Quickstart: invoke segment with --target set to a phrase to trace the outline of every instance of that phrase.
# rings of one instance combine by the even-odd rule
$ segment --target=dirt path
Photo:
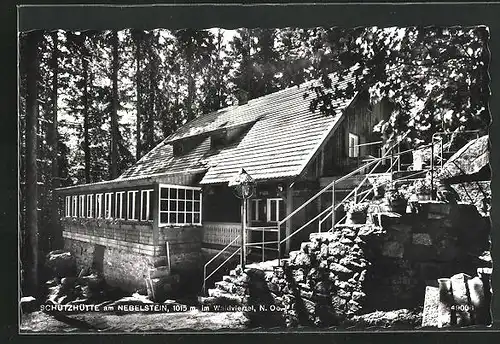
[[[119,315],[110,314],[88,313],[76,314],[66,317],[54,316],[46,314],[42,312],[35,312],[23,315],[21,323],[21,332],[92,332],[96,331],[103,332],[151,332],[203,330],[220,330],[224,329],[233,330],[242,330],[248,328],[248,319],[240,312],[202,312],[195,310],[182,313],[154,314],[147,314],[139,313]]]

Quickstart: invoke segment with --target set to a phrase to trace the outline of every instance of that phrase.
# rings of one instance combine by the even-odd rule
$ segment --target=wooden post
[[[398,161],[397,165],[398,167],[397,171],[400,172],[401,170],[401,158],[400,151],[401,153],[400,147],[400,143],[398,142],[397,150],[398,155],[397,160]]]
[[[335,224],[335,183],[333,183],[332,186],[332,213],[331,217],[332,223],[332,229],[334,228]]]
[[[170,274],[171,270],[171,263],[170,254],[169,243],[170,242],[166,241],[166,252],[167,262],[169,274]]]
[[[431,145],[431,155],[430,159],[431,169],[431,200],[435,199],[434,198],[433,196],[434,192],[434,136],[432,136]]]
[[[286,195],[286,212],[287,216],[291,213],[293,212],[293,195],[291,186],[287,186]],[[292,218],[291,218],[286,221],[285,225],[285,229],[286,237],[288,237],[292,232]],[[287,253],[290,251],[291,239],[290,239],[286,241],[285,246],[285,253]],[[278,228],[279,232],[282,229]],[[281,244],[278,245],[281,247]]]
[[[264,262],[265,258],[265,251],[264,247],[265,237],[265,231],[262,227],[262,262]]]
[[[246,230],[246,200],[243,196],[242,203],[243,201],[242,212],[242,222],[241,243],[241,266],[243,272],[245,268],[246,256],[245,238]]]
[[[153,219],[152,226],[153,241],[154,251],[154,256],[159,255],[161,253],[156,251],[159,244],[159,229],[160,215],[159,210],[160,188],[158,183],[156,183],[153,188],[152,196],[151,194],[150,198],[150,202],[154,202],[152,204]]]

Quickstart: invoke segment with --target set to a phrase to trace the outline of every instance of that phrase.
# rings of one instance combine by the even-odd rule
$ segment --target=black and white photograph
[[[19,330],[21,334],[62,333],[140,333],[279,330],[361,331],[378,329],[444,331],[463,327],[486,328],[492,324],[490,305],[492,299],[490,237],[491,179],[489,130],[490,32],[487,26],[432,26],[293,27],[181,28],[102,30],[34,30],[18,32],[19,228]]]

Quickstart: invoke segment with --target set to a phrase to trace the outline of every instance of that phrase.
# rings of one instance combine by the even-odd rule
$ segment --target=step
[[[236,286],[231,282],[223,281],[219,281],[214,283],[216,288],[229,293],[234,293],[236,288]]]
[[[244,297],[235,295],[225,292],[222,290],[216,288],[214,289],[208,289],[208,296],[211,297],[219,299],[219,301],[231,302],[239,304],[243,304],[245,300],[245,298]]]
[[[169,270],[168,266],[159,266],[157,267],[148,269],[149,278],[153,279],[156,278],[160,278],[165,277],[170,275],[170,268]]]
[[[161,255],[159,256],[153,257],[153,265],[155,268],[161,266],[166,266],[168,262],[167,256],[165,255]]]

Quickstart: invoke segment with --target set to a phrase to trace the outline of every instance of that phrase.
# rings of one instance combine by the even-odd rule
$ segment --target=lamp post
[[[242,223],[241,242],[241,267],[243,271],[245,267],[246,253],[246,245],[245,243],[246,229],[247,199],[253,195],[255,183],[252,177],[242,168],[233,178],[229,181],[228,186],[232,188],[237,197],[242,199],[243,205]]]

